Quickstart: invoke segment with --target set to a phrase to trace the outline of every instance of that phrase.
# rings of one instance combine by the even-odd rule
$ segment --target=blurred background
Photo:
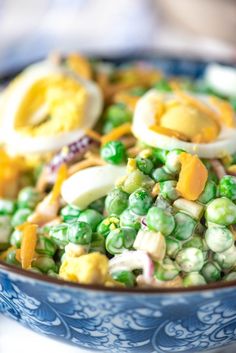
[[[147,53],[157,53],[233,62],[236,61],[236,38],[234,34],[236,29],[236,1],[232,0],[123,0],[116,1],[101,0],[0,0],[0,74],[11,70],[43,57],[53,50],[65,53],[69,51],[79,51],[86,54],[110,57],[134,54],[143,55]]]

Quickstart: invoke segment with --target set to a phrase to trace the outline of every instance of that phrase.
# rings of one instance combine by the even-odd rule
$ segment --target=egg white
[[[63,198],[66,203],[76,205],[80,210],[84,209],[92,202],[104,196],[113,189],[116,181],[118,179],[126,174],[126,166],[121,166],[106,165],[100,166],[92,167],[79,171],[68,178],[63,182],[61,190],[61,194]]]
[[[236,128],[229,128],[224,125],[221,126],[221,130],[216,140],[209,143],[195,143],[187,142],[152,131],[149,127],[155,124],[155,113],[156,113],[154,101],[156,100],[157,104],[160,98],[167,100],[175,98],[173,94],[166,94],[164,95],[159,93],[155,90],[150,90],[139,100],[135,109],[132,130],[136,138],[151,146],[161,148],[165,150],[169,150],[177,148],[182,149],[192,154],[196,154],[202,158],[218,158],[223,156],[226,154],[233,154],[236,150]],[[209,106],[208,97],[209,96],[199,95],[196,97],[201,100],[214,110],[216,108]]]
[[[55,65],[50,62],[45,61],[31,66],[23,72],[14,86],[9,95],[3,111],[2,131],[4,132],[4,141],[9,152],[13,154],[36,153],[43,153],[58,150],[64,146],[78,139],[85,134],[85,129],[92,128],[96,123],[101,113],[103,105],[103,99],[101,91],[97,84],[79,77],[66,68]],[[63,74],[74,79],[81,85],[84,87],[88,95],[84,117],[82,126],[75,130],[68,132],[63,132],[54,136],[37,136],[31,137],[20,133],[14,129],[14,125],[16,114],[24,97],[36,81],[46,78],[54,74]]]

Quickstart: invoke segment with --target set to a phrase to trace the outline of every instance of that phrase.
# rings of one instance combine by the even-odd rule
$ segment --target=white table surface
[[[37,334],[25,328],[13,321],[0,315],[0,353],[39,353],[45,352],[56,353],[89,353],[88,349],[86,351],[73,346],[67,345]]]

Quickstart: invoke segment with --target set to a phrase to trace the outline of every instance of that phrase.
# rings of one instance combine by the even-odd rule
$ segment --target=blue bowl
[[[217,350],[221,347],[225,347],[234,343],[236,339],[236,282],[226,282],[188,289],[158,289],[145,291],[138,289],[127,290],[102,288],[75,284],[29,272],[1,263],[0,268],[0,312],[34,331],[62,341],[92,350],[113,353],[138,352],[142,353],[193,352],[199,352],[207,350]]]
[[[92,350],[110,353],[138,353],[199,352],[208,350],[217,351],[221,348],[234,344],[236,340],[236,282],[227,282],[186,289],[160,289],[146,290],[134,289],[130,290],[102,288],[90,286],[85,286],[62,281],[22,270],[0,262],[0,312],[34,331],[62,341]],[[157,66],[168,75],[182,75],[194,78],[200,78],[208,62],[154,56],[145,60]],[[131,61],[136,58],[121,58],[113,61],[118,65]]]

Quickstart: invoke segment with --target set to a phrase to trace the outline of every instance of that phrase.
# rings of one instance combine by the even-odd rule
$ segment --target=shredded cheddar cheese
[[[20,251],[20,258],[23,270],[24,269],[29,269],[33,260],[35,252],[35,249],[37,241],[37,229],[38,225],[29,223],[25,223],[16,228],[22,231],[23,231],[22,241]]]
[[[60,194],[61,188],[62,183],[65,181],[68,176],[68,170],[66,164],[62,164],[58,170],[56,182],[55,183],[51,193],[51,203],[52,203],[58,198]]]
[[[235,128],[235,123],[234,112],[233,108],[230,103],[224,100],[214,96],[213,95],[210,99],[211,104],[214,106],[219,113],[220,117],[220,121],[224,123],[227,127],[231,128]]]
[[[163,126],[152,125],[151,127],[150,125],[150,130],[151,130],[157,133],[162,134],[167,136],[172,137],[185,141],[189,140],[188,139],[185,135],[179,132],[178,131],[163,127]]]
[[[101,137],[102,144],[119,139],[123,136],[131,133],[131,123],[125,123],[120,126],[116,128],[115,127],[112,131],[105,135]]]

